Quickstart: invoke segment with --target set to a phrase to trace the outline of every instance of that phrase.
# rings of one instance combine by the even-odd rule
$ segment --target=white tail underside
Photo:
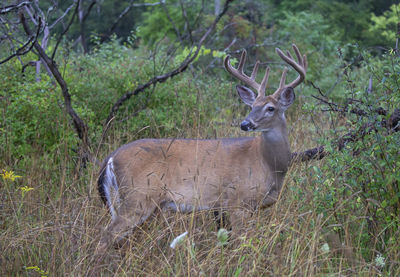
[[[110,158],[107,163],[105,175],[105,179],[103,183],[104,192],[111,215],[113,220],[115,219],[117,215],[115,207],[116,203],[118,205],[119,201],[118,186],[116,176],[115,174],[113,161],[113,157],[110,157]]]

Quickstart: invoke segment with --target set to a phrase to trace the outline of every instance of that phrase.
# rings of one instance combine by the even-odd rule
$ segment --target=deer
[[[241,100],[252,109],[240,125],[242,131],[261,132],[259,136],[249,137],[210,139],[141,139],[125,144],[110,154],[104,161],[99,174],[98,183],[98,190],[111,215],[111,221],[104,231],[98,246],[100,253],[111,245],[120,241],[135,228],[139,226],[157,210],[164,211],[169,210],[184,213],[206,210],[228,211],[230,224],[233,230],[240,228],[256,209],[269,207],[277,202],[291,158],[285,112],[295,99],[294,89],[305,80],[307,65],[306,55],[302,56],[297,46],[292,44],[297,61],[292,56],[288,50],[285,55],[278,47],[276,52],[282,60],[292,67],[298,74],[297,78],[286,85],[287,67],[284,67],[278,89],[271,95],[265,95],[270,69],[267,67],[261,83],[255,82],[260,62],[257,61],[250,76],[243,73],[247,53],[243,49],[237,69],[231,65],[229,54],[224,58],[224,66],[226,71],[249,87],[237,84],[236,89]]]

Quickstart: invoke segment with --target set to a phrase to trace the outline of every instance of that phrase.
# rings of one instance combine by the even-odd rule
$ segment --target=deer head
[[[259,66],[259,61],[257,61],[253,69],[251,76],[247,76],[243,70],[247,54],[245,50],[242,53],[237,70],[230,64],[230,58],[228,55],[224,61],[224,68],[235,77],[254,89],[257,93],[257,95],[250,89],[239,84],[236,88],[238,93],[243,102],[253,108],[246,119],[241,122],[241,129],[245,131],[267,131],[275,127],[275,125],[285,123],[284,113],[287,109],[295,100],[294,88],[300,84],[305,78],[307,67],[307,62],[306,55],[301,55],[297,45],[292,45],[298,61],[296,62],[288,50],[286,55],[277,47],[276,52],[285,62],[293,67],[300,75],[295,80],[286,85],[286,75],[289,68],[285,67],[280,80],[279,88],[273,94],[266,96],[265,93],[267,86],[270,69],[268,66],[261,83],[255,82]]]

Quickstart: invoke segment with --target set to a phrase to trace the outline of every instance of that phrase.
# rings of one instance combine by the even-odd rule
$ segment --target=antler
[[[285,62],[293,67],[300,75],[293,81],[286,86],[286,76],[288,69],[286,66],[284,69],[280,81],[279,88],[271,95],[278,99],[280,94],[285,88],[290,87],[294,88],[304,81],[308,65],[306,55],[302,56],[299,50],[295,44],[291,44],[297,57],[298,62],[297,63],[288,50],[286,56],[279,48],[275,48],[277,53]],[[247,54],[246,50],[243,50],[242,54],[240,59],[238,68],[236,70],[230,63],[230,56],[227,56],[224,61],[224,65],[225,69],[235,77],[242,81],[249,86],[256,90],[259,96],[265,95],[266,86],[267,86],[270,69],[268,66],[261,84],[260,84],[255,81],[259,65],[259,61],[257,61],[253,69],[251,76],[246,75],[243,70]]]
[[[289,84],[285,86],[286,80],[286,74],[288,70],[287,66],[284,69],[281,78],[279,88],[275,91],[273,95],[275,98],[279,98],[279,95],[285,88],[290,87],[294,88],[304,81],[308,65],[306,55],[301,56],[301,54],[299,50],[295,44],[291,44],[297,57],[298,62],[296,62],[288,50],[286,55],[278,48],[276,48],[276,51],[279,56],[288,64],[292,66],[299,74],[299,76],[293,81]]]
[[[225,69],[235,77],[242,81],[249,86],[256,90],[258,94],[258,96],[262,96],[265,95],[266,86],[267,86],[270,68],[268,66],[267,68],[263,79],[261,83],[262,84],[257,83],[255,80],[257,73],[259,65],[259,61],[257,61],[253,69],[252,73],[250,77],[246,75],[243,71],[243,69],[245,62],[247,53],[246,50],[243,50],[239,64],[238,68],[236,70],[230,63],[230,56],[227,56],[224,61],[224,65]]]

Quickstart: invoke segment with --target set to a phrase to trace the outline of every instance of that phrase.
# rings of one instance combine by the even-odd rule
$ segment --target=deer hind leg
[[[97,248],[97,253],[103,253],[112,245],[117,245],[121,243],[133,229],[140,225],[153,213],[157,206],[153,204],[149,204],[147,205],[137,205],[142,208],[130,208],[123,205],[120,207],[119,211],[124,211],[119,213],[113,218],[111,222],[102,234],[99,245]]]

